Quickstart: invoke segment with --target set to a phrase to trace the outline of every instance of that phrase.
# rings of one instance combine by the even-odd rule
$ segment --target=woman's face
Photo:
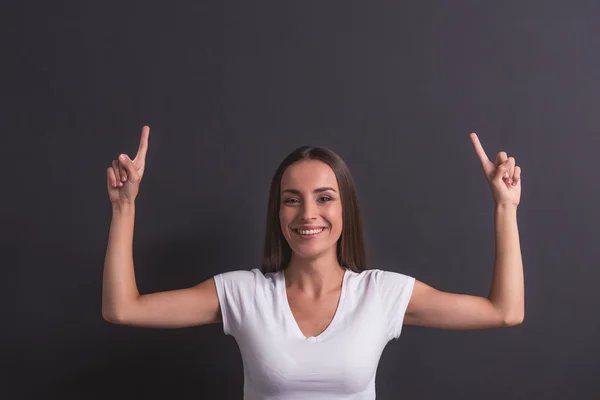
[[[279,215],[282,232],[291,248],[298,256],[310,258],[329,252],[336,256],[336,244],[342,232],[342,207],[337,180],[333,171],[326,163],[316,160],[304,160],[295,163],[288,167],[282,176],[280,196],[280,208]],[[297,232],[298,228],[315,228],[307,235]],[[317,231],[324,228],[321,232]]]

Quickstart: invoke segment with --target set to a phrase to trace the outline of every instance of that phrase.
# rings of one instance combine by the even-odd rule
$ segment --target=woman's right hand
[[[112,167],[107,168],[107,182],[109,198],[112,204],[117,206],[133,204],[139,190],[139,186],[145,170],[145,160],[148,147],[149,127],[145,125],[142,129],[140,144],[135,159],[131,160],[127,154],[120,154],[118,158],[112,161]],[[125,158],[123,161],[121,155]]]

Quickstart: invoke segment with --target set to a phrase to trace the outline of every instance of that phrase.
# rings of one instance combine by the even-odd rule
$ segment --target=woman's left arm
[[[517,221],[517,208],[520,202],[521,188],[521,168],[516,166],[514,157],[507,157],[506,152],[498,152],[494,163],[489,160],[482,147],[476,134],[472,133],[470,137],[483,168],[483,173],[491,188],[495,204],[495,262],[492,286],[488,298],[484,297],[445,292],[436,289],[420,281],[416,280],[404,318],[404,324],[447,329],[483,329],[517,325],[524,321],[524,288],[523,267]]]

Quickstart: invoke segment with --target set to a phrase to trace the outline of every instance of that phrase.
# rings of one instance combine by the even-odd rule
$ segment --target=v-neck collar
[[[299,339],[308,341],[314,343],[326,339],[332,331],[340,318],[341,312],[344,302],[347,283],[347,277],[350,273],[346,267],[343,276],[340,296],[335,313],[331,321],[324,331],[319,334],[320,335],[306,337],[302,332],[291,310],[287,295],[285,276],[284,269],[279,270],[278,279],[279,289],[279,293],[282,298],[284,312],[295,334]]]

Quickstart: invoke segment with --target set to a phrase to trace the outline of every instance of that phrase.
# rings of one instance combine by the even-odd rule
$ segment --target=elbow
[[[524,319],[524,309],[522,306],[520,310],[516,310],[508,312],[503,311],[500,307],[496,307],[496,313],[498,324],[502,327],[509,327],[519,325],[523,323]],[[491,304],[494,305],[494,303]]]
[[[116,324],[121,325],[123,320],[121,315],[115,312],[107,311],[109,310],[102,309],[102,316],[104,320],[112,324]]]
[[[519,325],[523,323],[524,319],[524,314],[519,314],[521,315],[513,316],[515,315],[508,316],[504,318],[504,324],[507,328],[508,327]]]
[[[126,303],[120,302],[119,303],[115,302],[108,301],[103,299],[102,310],[102,316],[104,320],[113,324],[117,324],[121,325],[126,324],[127,319],[131,312],[131,302]]]

